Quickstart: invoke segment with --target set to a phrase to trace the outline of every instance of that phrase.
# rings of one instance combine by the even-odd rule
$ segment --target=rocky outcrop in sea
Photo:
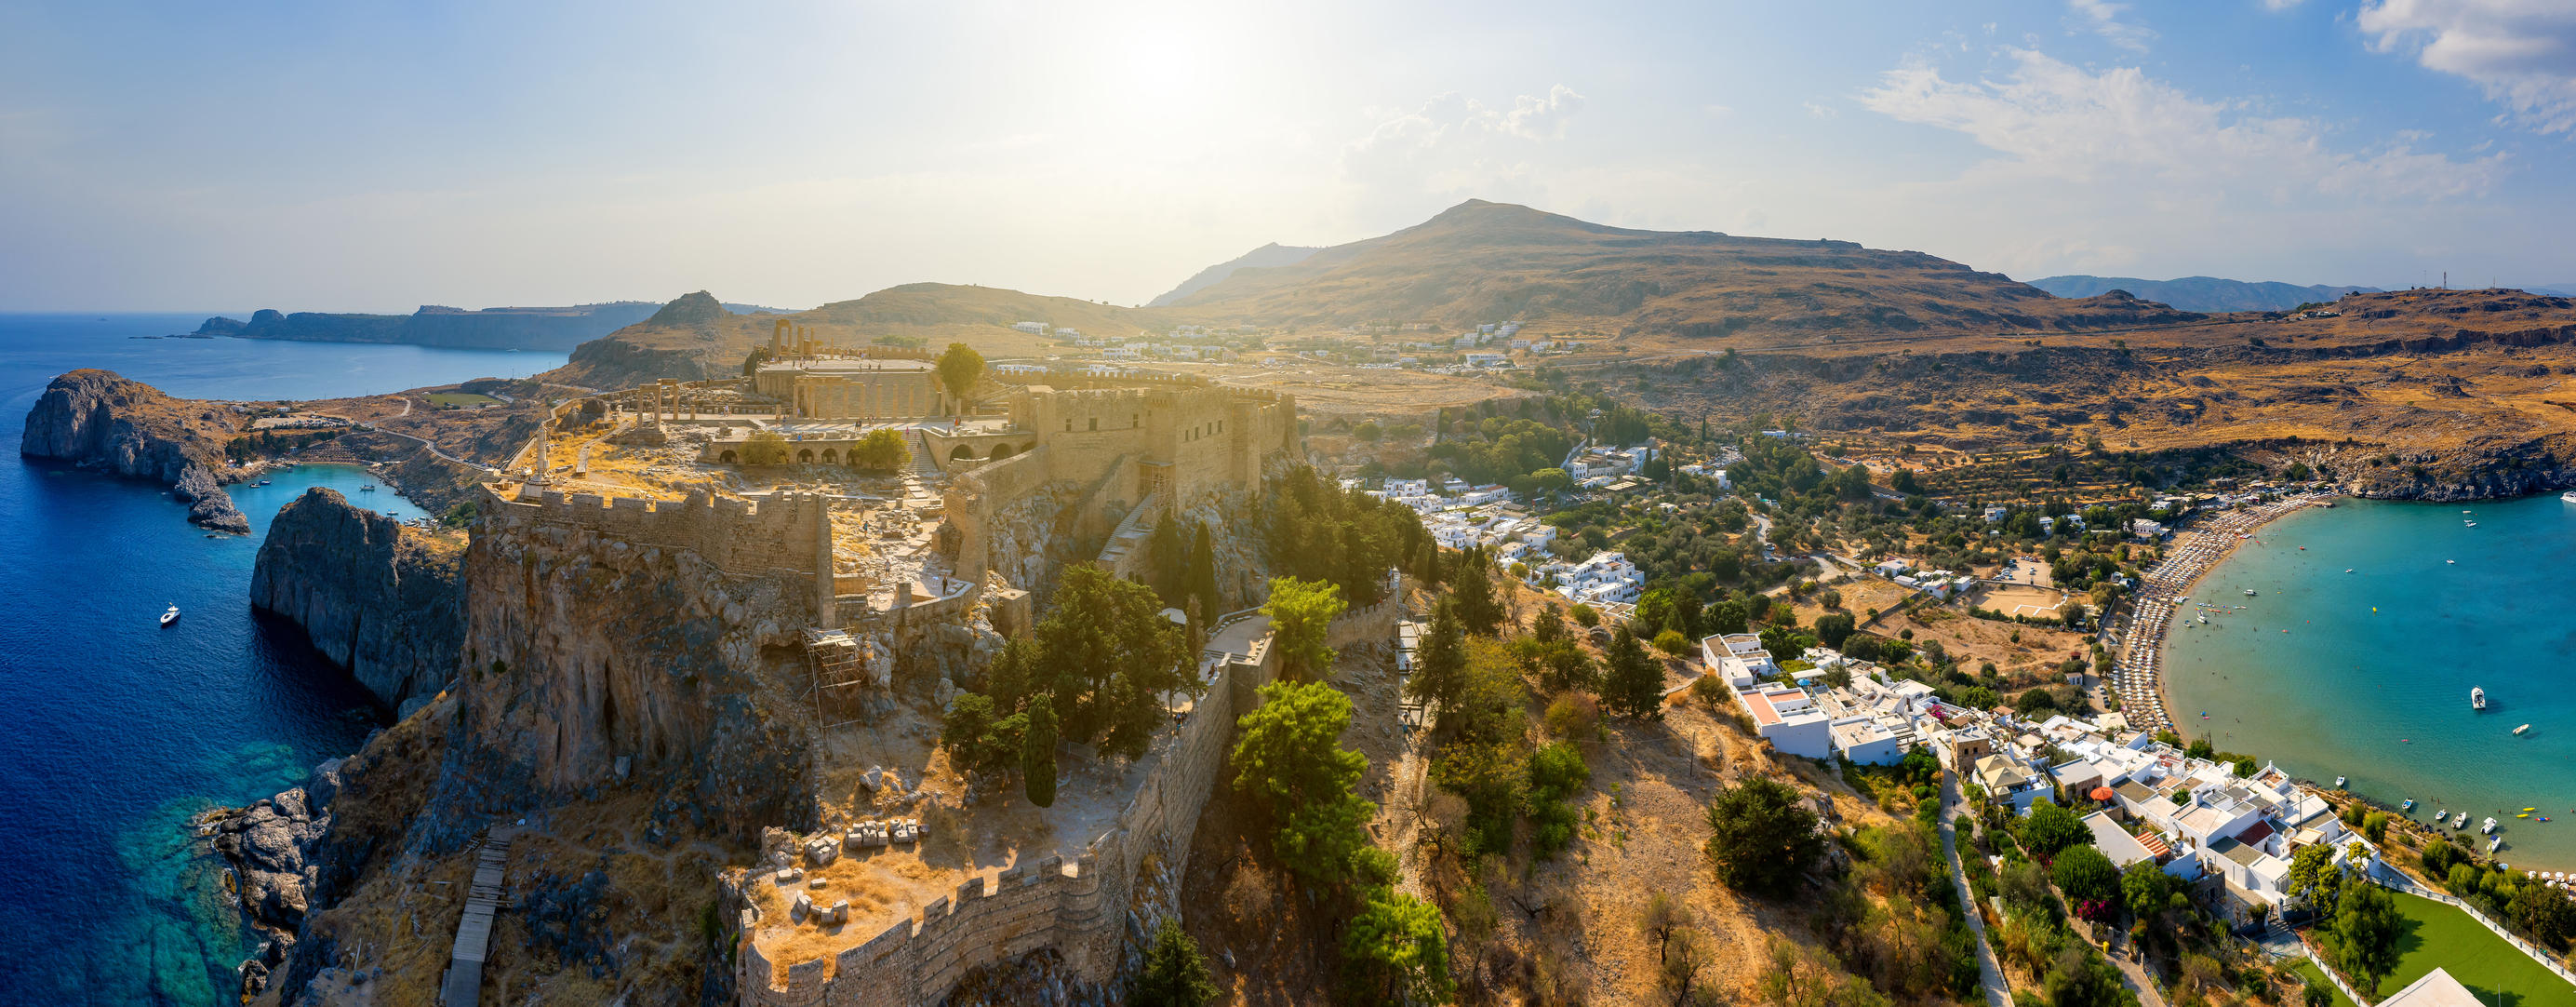
[[[458,668],[465,624],[460,545],[351,504],[335,490],[315,487],[284,506],[272,522],[256,559],[249,595],[254,608],[282,616],[301,627],[317,650],[346,670],[382,702],[406,715],[443,689]]]
[[[221,487],[224,445],[237,429],[237,416],[221,404],[179,399],[106,370],[84,369],[68,372],[51,382],[27,415],[21,449],[22,456],[60,460],[122,476],[168,482],[176,497],[191,504],[189,520],[211,529],[247,534],[250,525]]]

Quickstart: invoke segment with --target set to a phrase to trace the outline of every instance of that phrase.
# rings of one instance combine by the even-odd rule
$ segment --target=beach
[[[2122,626],[2119,659],[2111,674],[2112,684],[2121,698],[2122,712],[2131,726],[2152,732],[2176,728],[2168,712],[2161,671],[2165,637],[2180,606],[2197,582],[2252,537],[2253,531],[2274,519],[2326,501],[2324,494],[2299,494],[2257,507],[2228,511],[2206,524],[2178,533],[2165,559],[2145,572],[2132,602],[2129,617]]]

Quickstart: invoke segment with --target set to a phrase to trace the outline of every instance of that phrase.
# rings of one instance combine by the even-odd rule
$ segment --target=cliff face
[[[246,534],[250,526],[220,487],[224,445],[237,429],[237,416],[220,404],[174,398],[151,387],[102,369],[71,370],[52,381],[27,415],[21,449],[23,456],[62,460],[124,476],[170,483],[181,500],[191,503],[190,521],[209,528]]]
[[[383,703],[407,713],[441,690],[458,667],[464,624],[460,542],[405,526],[391,518],[352,505],[336,491],[316,487],[282,508],[268,529],[254,568],[250,601],[255,608],[281,615],[302,627],[315,647],[350,673]]]
[[[697,831],[756,836],[757,824],[813,818],[800,720],[781,711],[809,682],[800,635],[809,622],[810,584],[782,577],[734,577],[690,551],[636,545],[583,530],[513,517],[481,520],[464,558],[466,670],[457,684],[461,744],[451,745],[451,760],[472,759],[475,774],[535,797],[567,797],[633,779],[659,781],[665,789],[648,834],[662,834],[682,818]]]

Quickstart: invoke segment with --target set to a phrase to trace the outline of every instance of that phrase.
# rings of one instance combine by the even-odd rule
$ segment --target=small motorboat
[[[2493,834],[2499,823],[2494,817],[2490,816],[2484,819],[2480,832],[2487,834]]]
[[[2499,836],[2492,839],[2487,845],[2486,852],[2492,854],[2498,850],[2503,842],[2503,838]]]
[[[2256,595],[2257,592],[2254,589],[2246,588],[2243,593],[2247,596],[2251,597]]]
[[[2477,523],[2474,520],[2464,521],[2465,527],[2472,528],[2477,527]]]
[[[2351,574],[2356,571],[2352,568],[2348,568],[2344,573]]]
[[[173,624],[182,617],[179,608],[174,604],[168,607],[159,617],[159,624],[163,627],[167,627]]]
[[[2452,823],[2452,828],[2463,828],[2468,818],[2468,813],[2462,812],[2455,816]]]
[[[361,487],[361,492],[373,492],[378,488],[373,484],[366,484]]]
[[[2512,734],[2518,736],[2524,735],[2530,729],[2531,725],[2527,723],[2513,729]]]
[[[2473,710],[2483,711],[2487,705],[2486,698],[2482,687],[2473,687],[2470,698]]]
[[[2346,777],[2339,775],[2335,781],[2335,786],[2339,789],[2346,787]]]
[[[2412,799],[2405,799],[2402,803],[2401,812],[2410,812],[2417,802]]]

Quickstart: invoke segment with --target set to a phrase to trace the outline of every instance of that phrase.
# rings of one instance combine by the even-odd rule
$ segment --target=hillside
[[[1149,301],[1147,307],[1164,307],[1233,275],[1236,270],[1246,268],[1269,268],[1294,265],[1322,249],[1308,246],[1285,246],[1271,242],[1232,260],[1203,269],[1173,289]]]
[[[646,319],[575,347],[566,366],[543,374],[544,380],[583,387],[616,388],[663,376],[694,380],[738,372],[752,348],[767,345],[779,317],[808,330],[813,339],[847,345],[916,340],[932,349],[950,342],[967,342],[989,357],[1030,355],[1060,344],[1051,339],[1011,328],[1016,322],[1035,321],[1092,335],[1127,335],[1144,329],[1144,313],[1089,301],[976,286],[922,283],[887,288],[854,300],[830,303],[806,312],[749,316],[725,312],[711,294],[702,291],[679,298]]]
[[[220,316],[207,319],[193,335],[322,342],[393,343],[454,348],[562,351],[650,317],[659,306],[650,301],[624,301],[559,307],[500,307],[475,310],[426,305],[409,315],[256,311],[248,322]],[[735,313],[778,312],[760,306],[727,304],[722,307]]]
[[[2063,298],[2087,298],[2121,289],[2136,297],[2193,312],[2284,311],[2306,303],[2330,302],[2352,292],[2381,292],[2376,287],[2313,285],[2304,286],[2278,282],[2251,282],[2199,276],[2160,281],[2121,277],[2104,277],[2070,274],[2029,281],[2033,286]]]
[[[1359,323],[1420,321],[1452,326],[1521,318],[1536,332],[1588,330],[1617,335],[1692,338],[1739,336],[1730,343],[1755,346],[1870,336],[2082,331],[2198,320],[2196,315],[2134,298],[2062,299],[2002,276],[1918,252],[1867,249],[1851,242],[1738,237],[1715,232],[1666,232],[1610,227],[1519,206],[1470,200],[1416,226],[1377,238],[1326,248],[1288,266],[1236,269],[1224,280],[1171,302],[1172,311],[1197,318],[1289,327],[1335,327]]]

